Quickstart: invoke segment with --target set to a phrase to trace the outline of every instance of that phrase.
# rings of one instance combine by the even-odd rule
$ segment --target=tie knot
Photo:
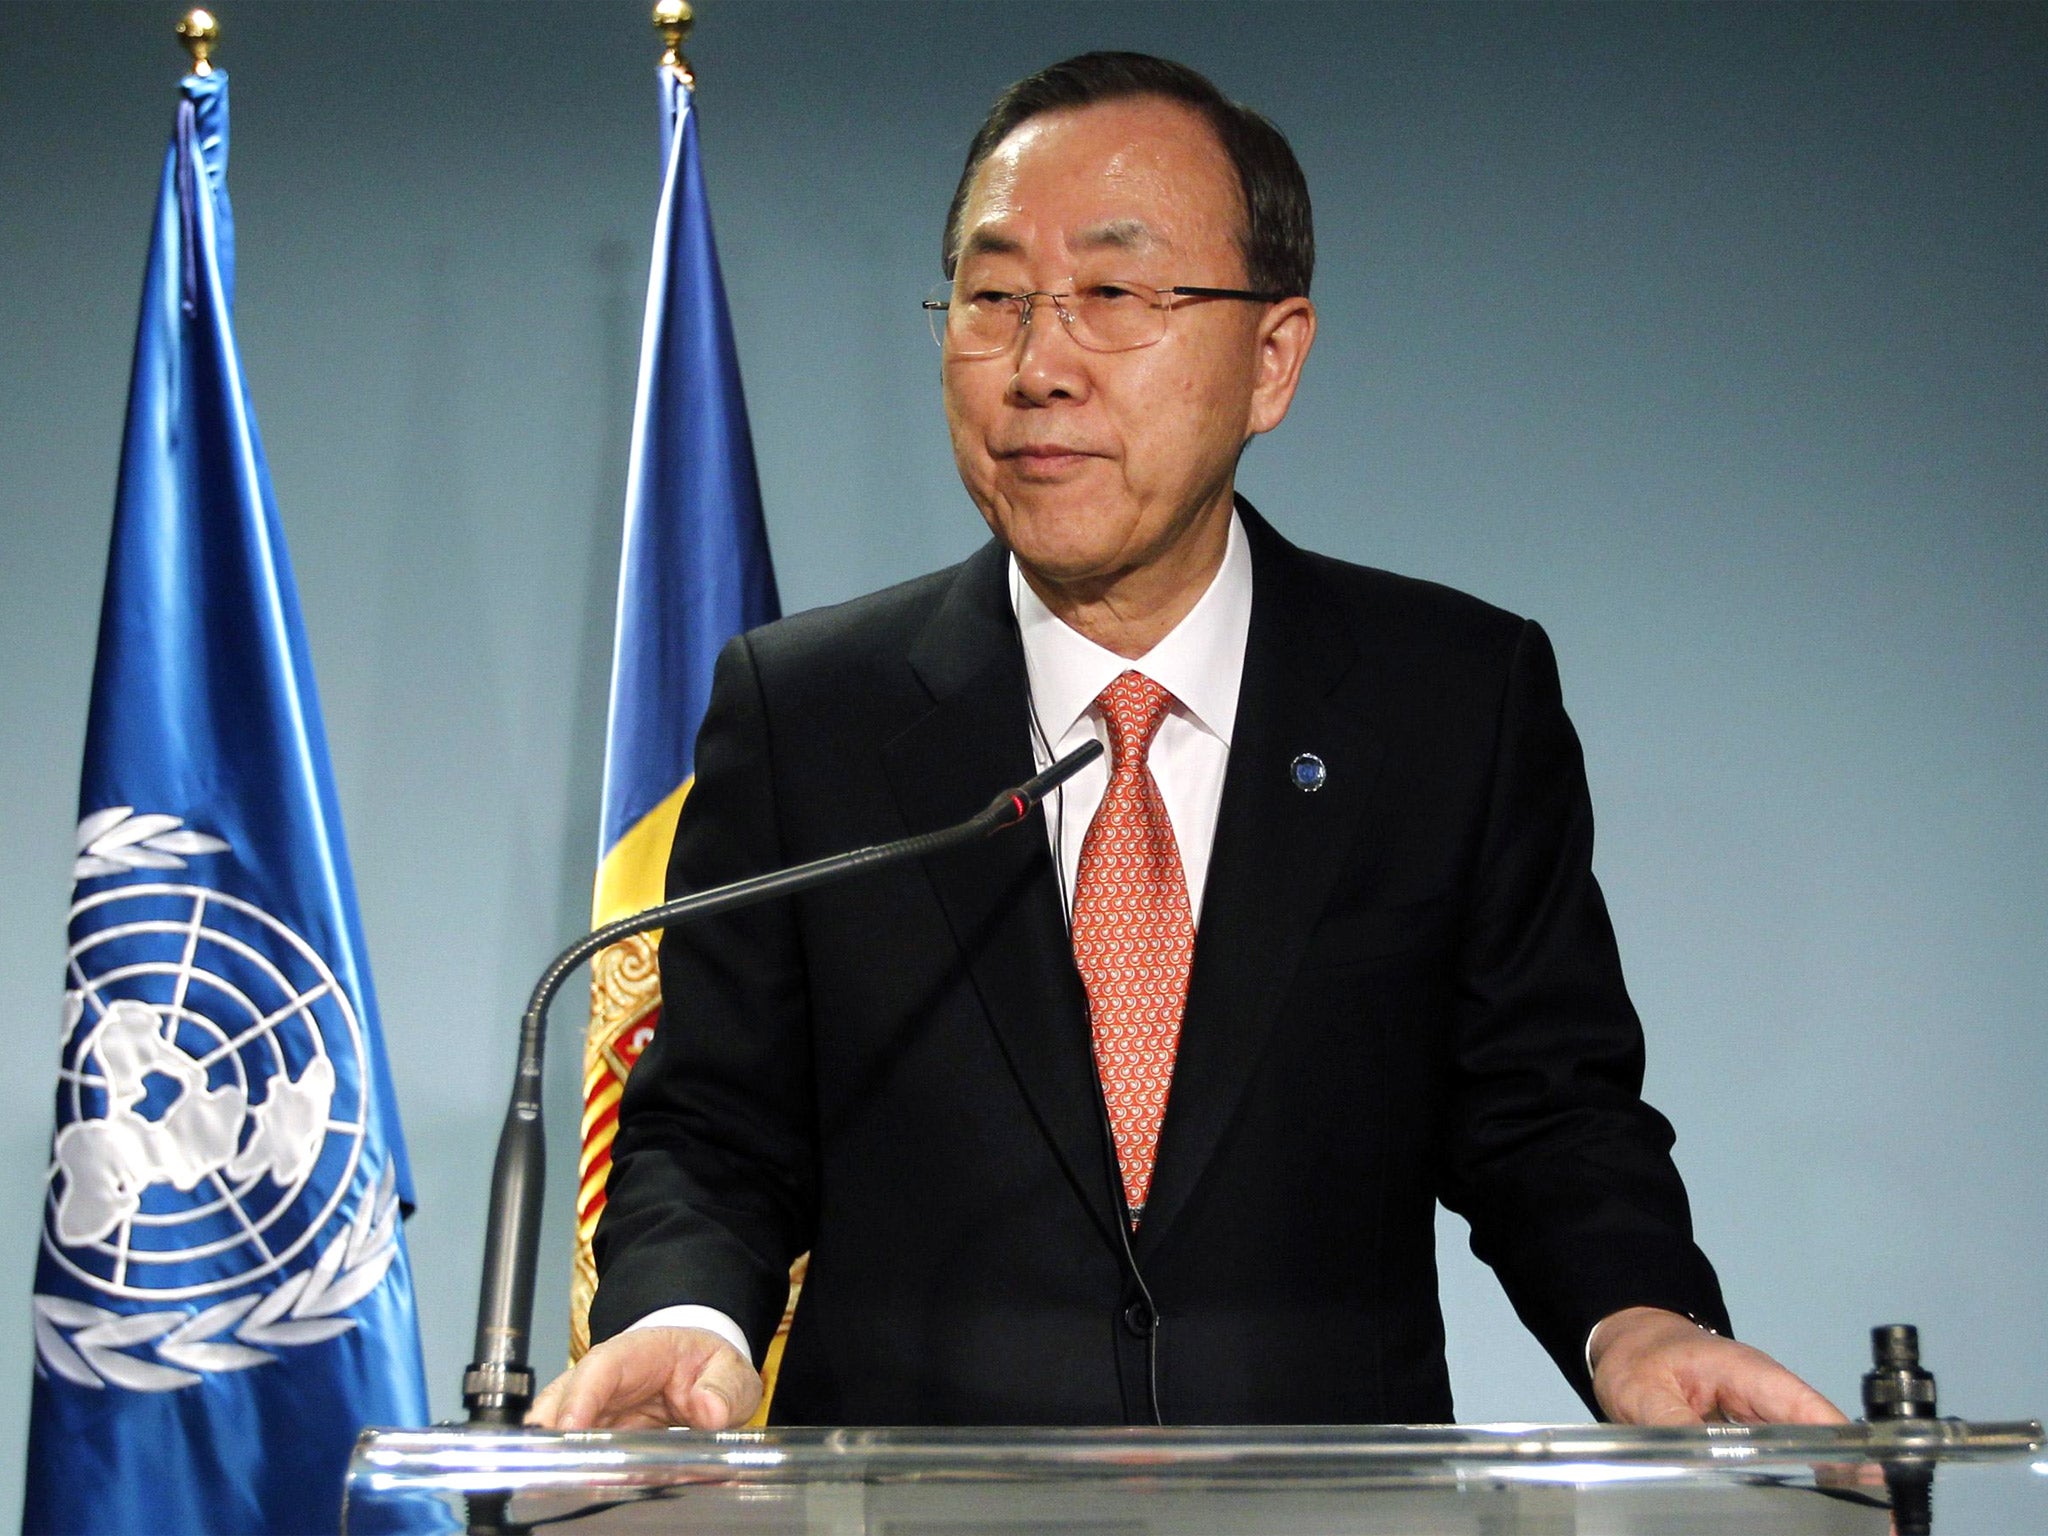
[[[1156,681],[1132,669],[1122,673],[1098,695],[1095,701],[1109,732],[1113,774],[1132,770],[1143,764],[1153,737],[1174,701],[1173,695]]]

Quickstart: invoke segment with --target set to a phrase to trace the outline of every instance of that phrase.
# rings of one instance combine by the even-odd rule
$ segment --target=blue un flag
[[[232,333],[233,237],[227,190],[227,77],[187,76],[159,192],[139,321],[82,776],[53,1143],[33,1302],[36,1362],[23,1528],[28,1532],[263,1533],[336,1530],[346,1455],[361,1426],[423,1424],[426,1404],[402,1215],[412,1197],[296,592]]]

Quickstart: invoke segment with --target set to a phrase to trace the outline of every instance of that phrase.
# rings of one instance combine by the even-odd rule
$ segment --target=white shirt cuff
[[[751,1363],[753,1356],[746,1336],[734,1320],[719,1310],[701,1305],[677,1305],[658,1309],[630,1325],[626,1331],[657,1327],[676,1327],[697,1328],[714,1334],[730,1344],[743,1359]]]

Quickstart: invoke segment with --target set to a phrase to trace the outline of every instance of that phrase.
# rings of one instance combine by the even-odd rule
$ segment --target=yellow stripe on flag
[[[694,778],[687,779],[628,829],[603,856],[596,877],[593,908],[594,928],[659,904],[664,896],[667,866],[679,813]]]
[[[622,1088],[622,1075],[638,1052],[625,1037],[642,1026],[660,1000],[654,965],[658,937],[647,936],[610,947],[592,960],[592,1013],[585,1041],[583,1126],[571,1292],[571,1360],[577,1359],[588,1346],[587,1315],[596,1280],[590,1242],[602,1211],[615,1125],[611,1115]],[[600,860],[593,893],[593,927],[657,906],[663,898],[669,854],[679,813],[693,781],[687,778],[621,836]]]

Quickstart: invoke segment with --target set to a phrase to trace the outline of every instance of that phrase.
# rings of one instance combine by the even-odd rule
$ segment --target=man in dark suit
[[[1005,94],[974,143],[946,228],[948,291],[935,302],[955,460],[997,541],[956,569],[742,637],[723,656],[669,873],[678,891],[953,822],[1082,739],[1104,740],[1106,758],[1048,804],[1048,826],[668,936],[662,951],[667,1018],[627,1086],[599,1255],[592,1352],[536,1402],[536,1423],[726,1425],[751,1412],[792,1257],[813,1256],[773,1408],[779,1421],[834,1423],[1362,1422],[1451,1418],[1434,1263],[1435,1203],[1461,1210],[1524,1319],[1593,1407],[1631,1421],[1840,1417],[1783,1367],[1731,1339],[1713,1271],[1694,1245],[1665,1122],[1639,1098],[1643,1049],[1591,868],[1591,808],[1547,641],[1536,626],[1454,592],[1297,551],[1233,494],[1238,454],[1285,416],[1315,334],[1307,189],[1279,133],[1178,65],[1098,54],[1047,69]]]

